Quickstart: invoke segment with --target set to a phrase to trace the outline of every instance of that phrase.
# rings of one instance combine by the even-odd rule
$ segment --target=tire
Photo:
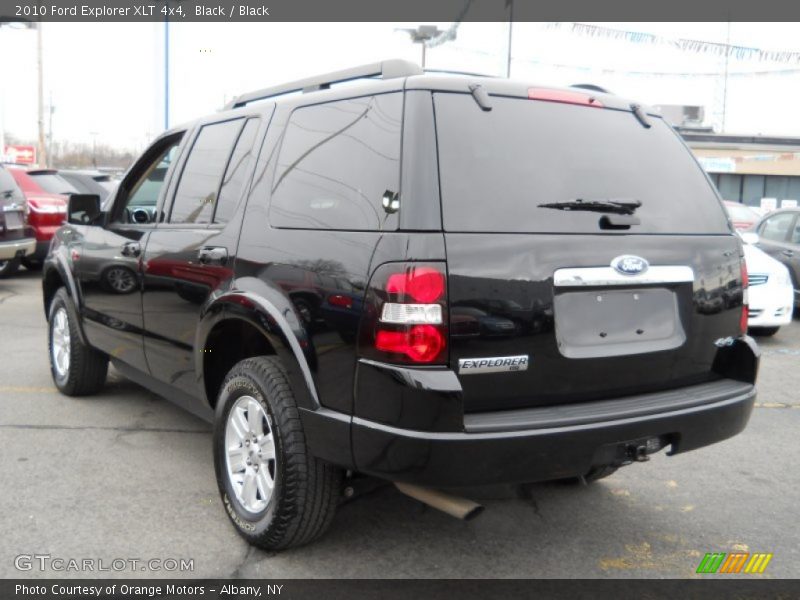
[[[109,360],[108,356],[83,343],[78,330],[77,312],[71,299],[63,287],[56,292],[50,306],[48,320],[48,344],[51,372],[55,384],[61,393],[70,396],[81,396],[95,394],[102,389],[106,380]]]
[[[21,260],[22,265],[28,270],[36,272],[41,270],[43,268],[43,264],[41,261],[37,261],[30,259],[26,257]]]
[[[755,327],[748,330],[752,335],[760,337],[770,337],[775,335],[779,331],[780,327]]]
[[[20,264],[20,260],[21,259],[17,258],[1,261],[0,262],[0,278],[5,278],[10,276],[14,274],[18,271]]]
[[[267,550],[278,550],[304,545],[321,536],[331,523],[341,496],[342,470],[310,455],[296,403],[279,360],[275,357],[256,357],[243,360],[232,368],[222,385],[218,400],[213,439],[214,459],[217,482],[223,504],[237,532],[251,544]]]

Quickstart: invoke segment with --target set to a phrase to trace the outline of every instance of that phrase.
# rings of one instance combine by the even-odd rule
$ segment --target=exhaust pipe
[[[461,520],[467,521],[476,517],[484,510],[484,506],[467,499],[453,496],[434,490],[406,483],[395,482],[395,485],[399,491],[408,496]]]

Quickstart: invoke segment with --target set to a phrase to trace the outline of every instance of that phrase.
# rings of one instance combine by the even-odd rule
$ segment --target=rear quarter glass
[[[614,233],[599,227],[601,213],[558,210],[537,205],[576,200],[639,200],[643,205],[634,213],[642,222],[621,233],[729,234],[726,215],[708,179],[674,131],[661,118],[651,117],[652,128],[644,128],[632,112],[516,98],[492,97],[492,111],[482,111],[469,94],[438,93],[434,95],[445,231],[459,232]]]

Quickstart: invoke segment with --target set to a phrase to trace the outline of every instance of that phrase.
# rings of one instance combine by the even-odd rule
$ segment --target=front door
[[[182,132],[163,137],[153,145],[128,173],[118,188],[105,225],[86,227],[82,247],[73,257],[76,261],[76,270],[83,299],[83,309],[86,334],[93,346],[143,372],[148,372],[142,341],[143,322],[141,290],[141,256],[149,235],[158,220],[159,201],[179,149]]]

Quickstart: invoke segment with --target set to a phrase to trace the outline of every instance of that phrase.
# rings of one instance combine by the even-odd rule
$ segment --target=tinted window
[[[276,227],[357,230],[396,229],[397,214],[388,215],[381,206],[385,192],[398,193],[402,94],[394,93],[305,107],[294,111],[287,126],[275,175],[269,221]]]
[[[144,159],[134,167],[131,172],[133,177],[137,173],[141,173],[133,183],[125,182],[127,188],[127,199],[122,200],[123,206],[116,206],[114,211],[120,211],[117,215],[118,219],[126,223],[150,223],[155,221],[155,208],[170,167],[175,161],[183,134],[181,133],[157,143],[163,145],[161,149],[149,163]],[[133,218],[136,212],[137,217]]]
[[[243,118],[230,121],[202,126],[184,166],[175,196],[170,216],[171,223],[194,223],[199,224],[210,223],[221,182],[232,150],[243,124]]]
[[[760,234],[763,238],[774,241],[785,241],[787,236],[788,231],[794,219],[794,213],[780,213],[769,218],[762,224]]]
[[[720,174],[718,177],[718,182],[717,184],[720,194],[724,199],[737,202],[741,201],[741,197],[742,175]]]
[[[28,173],[42,189],[47,192],[57,194],[69,194],[78,193],[78,190],[74,186],[59,175],[54,173]]]
[[[484,113],[469,94],[435,94],[441,187],[445,229],[451,231],[562,232],[600,232],[598,213],[547,208],[540,205],[585,200],[638,200],[643,204],[635,213],[642,223],[622,232],[683,233],[727,233],[727,219],[710,183],[672,129],[659,118],[651,118],[652,128],[644,128],[631,112],[521,99],[492,97],[492,110]]]
[[[0,165],[0,206],[8,204],[12,204],[24,201],[24,197],[13,176],[4,168]]]
[[[245,125],[233,151],[224,176],[218,198],[214,218],[214,223],[227,223],[235,211],[242,193],[246,177],[249,172],[252,162],[255,158],[255,152],[253,145],[259,124],[259,119],[249,119]]]

